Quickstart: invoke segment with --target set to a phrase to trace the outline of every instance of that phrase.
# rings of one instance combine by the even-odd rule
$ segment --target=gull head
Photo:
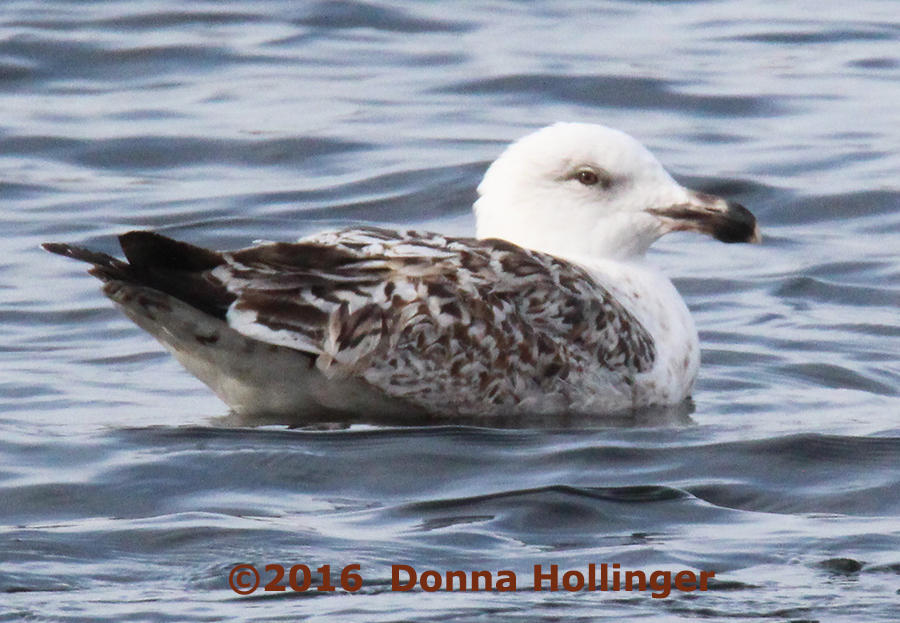
[[[760,236],[755,217],[745,207],[714,195],[690,190],[677,183],[650,152],[636,140],[623,132],[596,124],[558,123],[537,131],[511,144],[489,168],[478,188],[479,197],[474,205],[478,238],[501,238],[524,247],[563,257],[627,259],[641,257],[655,240],[670,231],[699,231],[724,242],[760,242]]]

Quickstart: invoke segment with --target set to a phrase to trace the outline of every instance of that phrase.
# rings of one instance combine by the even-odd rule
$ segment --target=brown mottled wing
[[[644,328],[581,268],[545,254],[528,251],[505,241],[446,237],[430,233],[361,228],[324,234],[291,244],[271,243],[223,255],[226,261],[210,273],[237,297],[227,315],[229,324],[242,333],[260,340],[301,350],[316,355],[316,366],[330,377],[358,376],[394,397],[403,398],[434,412],[457,413],[526,408],[553,400],[563,409],[591,390],[629,392],[635,375],[650,368],[655,355],[652,342]]]

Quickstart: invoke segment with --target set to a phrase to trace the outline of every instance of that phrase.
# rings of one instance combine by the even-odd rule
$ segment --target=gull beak
[[[711,194],[687,190],[688,201],[663,208],[654,208],[647,211],[659,217],[669,231],[694,231],[706,234],[722,242],[731,243],[739,242],[760,243],[762,239],[755,216],[742,205]]]

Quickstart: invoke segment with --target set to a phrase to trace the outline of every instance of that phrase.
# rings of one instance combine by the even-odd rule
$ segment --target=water
[[[900,246],[900,24],[894,2],[663,2],[450,3],[95,2],[7,1],[0,12],[0,425],[0,621],[200,621],[623,620],[895,621],[900,585],[900,464],[897,250]],[[262,238],[288,239],[342,223],[410,224],[461,234],[473,228],[468,209],[483,168],[508,141],[554,120],[600,121],[628,131],[647,144],[682,182],[741,201],[758,214],[766,240],[762,246],[723,245],[683,233],[665,240],[652,252],[683,292],[700,329],[704,360],[689,421],[637,427],[422,428],[356,427],[335,432],[233,427],[222,404],[107,302],[80,266],[39,251],[38,242],[64,239],[113,252],[116,232],[148,227],[200,244],[228,249]],[[605,562],[627,569],[715,571],[708,591],[670,594],[532,591],[533,565],[578,569]],[[227,587],[228,572],[237,564],[361,565],[359,592],[258,593],[242,598]],[[513,570],[519,579],[517,593],[390,591],[391,563],[419,570]]]

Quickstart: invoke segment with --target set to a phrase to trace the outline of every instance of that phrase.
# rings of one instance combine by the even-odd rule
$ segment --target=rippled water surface
[[[84,2],[12,0],[0,13],[0,620],[121,621],[307,620],[350,621],[762,620],[781,621],[892,621],[900,604],[899,266],[900,232],[900,20],[893,0],[830,1],[558,2]],[[261,238],[288,239],[341,223],[403,224],[461,234],[473,230],[469,207],[484,167],[509,141],[554,120],[596,121],[624,129],[649,146],[682,182],[741,201],[759,216],[765,237],[763,246],[727,245],[682,233],[662,241],[651,255],[673,277],[700,327],[703,364],[689,421],[502,430],[476,426],[315,430],[235,426],[222,403],[105,300],[82,267],[37,249],[42,240],[66,240],[113,252],[116,232],[148,227],[200,244],[229,249]],[[606,562],[626,569],[715,571],[709,590],[655,598],[640,592],[534,592],[530,576],[535,563],[568,571]],[[227,574],[237,563],[360,565],[361,591],[238,594],[228,588]],[[519,580],[517,593],[392,592],[390,564],[425,570],[513,570]]]

